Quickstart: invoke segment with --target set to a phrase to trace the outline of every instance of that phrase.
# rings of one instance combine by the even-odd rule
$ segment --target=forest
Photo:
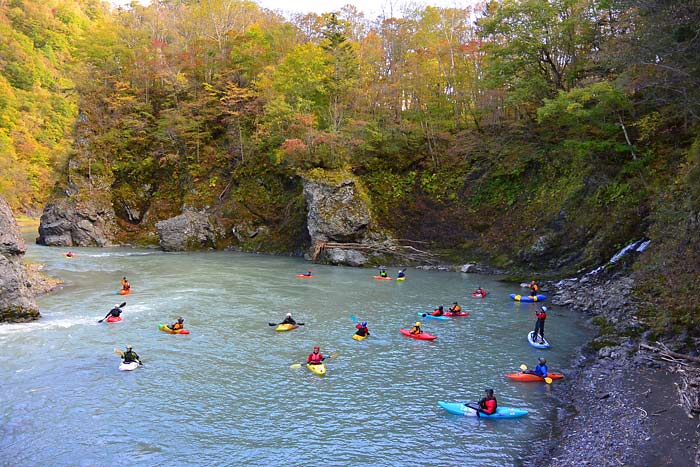
[[[81,197],[107,196],[118,216],[124,242],[148,243],[155,221],[181,213],[183,206],[209,210],[221,219],[268,226],[272,233],[265,252],[293,252],[307,245],[301,175],[350,173],[365,184],[375,219],[398,237],[422,241],[449,260],[477,259],[511,271],[539,271],[541,275],[570,274],[598,265],[631,240],[651,238],[653,249],[637,266],[640,299],[649,303],[647,317],[659,332],[687,330],[700,334],[700,310],[688,299],[700,293],[700,138],[700,1],[624,0],[496,0],[466,8],[404,7],[393,17],[368,18],[350,4],[335,13],[298,15],[288,18],[245,0],[168,0],[116,9],[96,0],[0,0],[0,193],[20,212],[37,214],[52,194],[81,190]]]

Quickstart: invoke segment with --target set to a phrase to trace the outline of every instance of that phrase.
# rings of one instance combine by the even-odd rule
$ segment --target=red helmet
[[[320,350],[320,348],[317,344],[315,347],[314,345],[314,350]]]

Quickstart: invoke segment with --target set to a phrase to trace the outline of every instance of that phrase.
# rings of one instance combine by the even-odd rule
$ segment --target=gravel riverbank
[[[689,417],[679,404],[678,377],[668,372],[668,367],[652,359],[650,355],[639,351],[639,344],[645,341],[643,332],[631,294],[634,283],[633,276],[620,273],[584,276],[580,279],[563,281],[549,285],[553,306],[567,306],[593,316],[592,321],[600,327],[599,336],[581,351],[575,365],[575,371],[564,380],[556,383],[556,396],[562,408],[552,416],[552,427],[546,439],[533,444],[531,454],[521,465],[542,467],[589,466],[669,466],[681,467],[700,465],[698,454],[698,419]]]

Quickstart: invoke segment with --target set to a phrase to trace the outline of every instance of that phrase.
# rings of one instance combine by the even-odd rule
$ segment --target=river
[[[445,465],[482,466],[517,465],[529,442],[544,432],[555,410],[551,396],[557,385],[511,383],[502,376],[545,355],[552,370],[566,371],[574,351],[590,336],[579,317],[560,309],[550,311],[546,330],[553,349],[542,352],[527,346],[526,334],[534,324],[534,305],[514,304],[508,298],[514,287],[479,275],[408,270],[405,283],[372,280],[372,270],[313,265],[314,279],[300,280],[294,274],[306,271],[309,264],[300,259],[225,252],[163,253],[155,250],[77,248],[74,260],[61,257],[62,250],[29,244],[28,259],[47,264],[45,272],[66,282],[62,290],[38,299],[43,318],[33,323],[0,325],[2,419],[0,425],[0,466],[213,466],[236,465],[275,466]],[[485,387],[494,387],[500,405],[531,410],[527,418],[516,420],[480,420],[451,415],[435,404],[439,400],[472,400],[480,398]],[[425,330],[439,336],[435,342],[415,341],[400,334],[397,329],[414,324],[417,313],[457,300],[472,316],[443,322],[422,320]],[[338,351],[324,379],[289,364],[303,361],[316,343],[326,355]],[[145,365],[133,372],[120,372],[114,349],[129,344],[139,353]],[[306,325],[288,333],[276,333],[267,323],[280,321],[288,311]],[[170,335],[156,330],[159,322],[171,322],[181,314],[191,335]],[[368,322],[372,336],[361,343],[351,339],[354,329],[351,313]],[[116,324],[97,323],[113,305],[125,300],[124,322]],[[122,275],[130,279],[134,293],[125,297],[115,295]],[[478,284],[492,293],[486,300],[467,297]]]

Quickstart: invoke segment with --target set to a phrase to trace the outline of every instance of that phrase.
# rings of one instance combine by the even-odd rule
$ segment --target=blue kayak
[[[547,349],[551,348],[549,343],[546,339],[542,338],[541,339],[542,342],[540,344],[540,340],[535,341],[533,336],[534,332],[535,331],[530,331],[528,335],[528,341],[531,346],[540,349]]]
[[[420,317],[428,319],[441,320],[450,320],[450,318],[446,316],[442,315],[443,316],[432,316],[431,314],[418,312],[417,315]]]
[[[528,411],[521,409],[506,407],[498,407],[495,413],[490,415],[482,413],[479,413],[479,418],[500,419],[510,419],[523,417],[527,415]],[[460,402],[448,402],[438,401],[438,405],[451,414],[473,417],[477,417],[477,411],[466,405],[466,403]],[[469,403],[473,405],[477,403]]]
[[[526,302],[539,302],[547,300],[547,296],[539,294],[535,296],[523,295],[514,294],[510,294],[510,298],[515,301]]]

